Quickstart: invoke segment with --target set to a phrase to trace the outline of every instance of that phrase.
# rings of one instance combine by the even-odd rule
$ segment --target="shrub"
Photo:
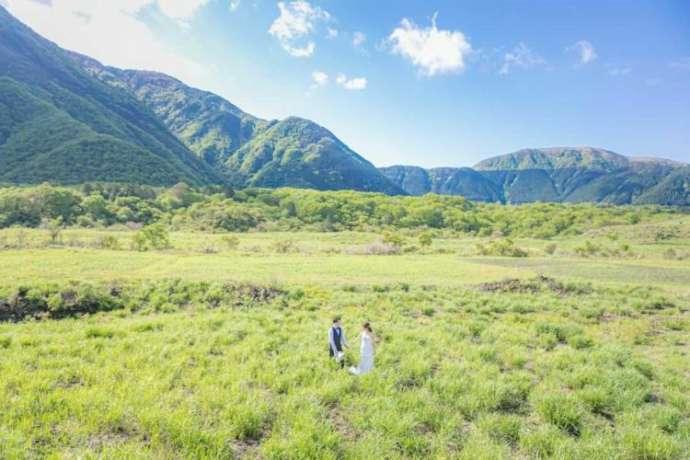
[[[91,327],[87,329],[85,334],[87,338],[105,338],[109,339],[114,336],[114,332],[109,329],[98,327]]]
[[[96,246],[101,249],[116,250],[122,249],[120,243],[117,237],[113,235],[105,235],[98,238],[96,242]]]
[[[290,252],[294,252],[296,250],[294,241],[288,239],[286,240],[280,240],[272,242],[270,247],[273,251],[278,253],[285,254]]]
[[[355,246],[344,249],[344,253],[359,255],[393,255],[400,254],[401,251],[399,247],[383,243],[384,242],[377,242],[362,246]]]
[[[577,334],[572,336],[567,339],[568,344],[572,347],[576,349],[581,349],[590,348],[593,344],[592,339],[581,334]]]
[[[227,235],[222,238],[222,239],[228,250],[235,250],[239,247],[240,241],[238,237],[234,235]]]
[[[420,246],[425,247],[430,247],[433,241],[433,237],[432,233],[427,231],[420,234],[418,239]]]
[[[64,227],[62,217],[58,217],[50,220],[45,219],[43,225],[48,231],[50,239],[51,244],[58,244],[60,240],[60,236],[62,231]]]
[[[500,239],[498,240],[494,240],[486,245],[477,244],[477,248],[479,253],[484,256],[518,257],[519,258],[528,256],[528,252],[525,250],[516,246],[512,240],[508,239]]]
[[[132,248],[138,251],[146,251],[152,249],[166,249],[171,246],[169,236],[169,232],[163,224],[159,223],[150,225],[144,227],[135,234],[132,240]]]
[[[554,243],[549,243],[545,248],[545,253],[549,255],[553,255],[556,251],[557,249],[557,245]]]
[[[433,307],[427,307],[422,309],[422,314],[425,316],[429,317],[433,317],[436,311],[435,310]]]

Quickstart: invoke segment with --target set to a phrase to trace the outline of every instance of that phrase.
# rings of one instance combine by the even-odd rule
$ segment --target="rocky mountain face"
[[[380,169],[386,176],[410,194],[439,193],[465,196],[471,199],[482,201],[510,203],[545,202],[600,202],[618,204],[655,203],[659,204],[680,205],[690,204],[690,198],[683,178],[688,179],[687,168],[681,163],[658,159],[642,159],[629,158],[610,151],[588,147],[558,147],[560,148],[529,149],[491,158],[478,163],[474,168],[438,168],[426,170],[417,167],[395,166]]]

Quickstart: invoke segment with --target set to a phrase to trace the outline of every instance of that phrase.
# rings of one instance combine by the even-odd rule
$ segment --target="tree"
[[[161,223],[145,226],[135,234],[132,241],[133,248],[139,251],[146,251],[150,249],[165,249],[171,246],[167,228]]]
[[[420,246],[425,247],[430,247],[433,241],[433,236],[431,232],[427,231],[422,233],[421,233],[418,238]]]
[[[48,220],[44,220],[44,225],[47,229],[49,233],[50,237],[51,244],[56,244],[59,242],[61,233],[63,228],[64,228],[62,216],[54,219]]]

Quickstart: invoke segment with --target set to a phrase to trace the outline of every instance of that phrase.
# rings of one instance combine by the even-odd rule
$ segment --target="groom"
[[[329,330],[329,353],[330,357],[334,357],[339,364],[341,369],[345,366],[344,354],[343,350],[347,343],[345,337],[340,318],[336,317],[333,321],[333,325]]]

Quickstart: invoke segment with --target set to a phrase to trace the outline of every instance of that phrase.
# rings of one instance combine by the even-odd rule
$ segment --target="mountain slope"
[[[411,194],[438,193],[464,196],[474,200],[514,203],[543,202],[598,202],[616,204],[644,203],[681,204],[688,202],[687,170],[681,163],[660,159],[640,158],[629,158],[611,151],[589,147],[558,147],[539,149],[525,149],[509,154],[490,158],[477,164],[474,169],[466,168],[436,168],[428,170],[413,167],[395,166],[381,169],[388,178]]]
[[[630,166],[630,161],[624,156],[607,150],[588,147],[557,147],[553,148],[533,149],[525,149],[512,153],[491,158],[482,161],[474,166],[474,169],[481,171],[546,170],[581,168],[604,171],[611,171]]]
[[[232,155],[227,162],[229,168],[247,178],[248,184],[253,186],[274,187],[284,186],[317,188],[323,190],[350,189],[398,194],[403,192],[382,175],[371,163],[350,149],[328,130],[310,121],[296,117],[291,117],[284,120],[272,123]]]
[[[634,204],[657,204],[681,206],[690,206],[690,166],[686,166],[677,168],[664,177],[654,186],[650,188],[634,200]]]
[[[504,201],[500,187],[476,171],[470,168],[435,168],[427,170],[416,166],[393,166],[380,168],[381,172],[394,183],[401,187],[404,191],[412,195],[422,195],[428,193],[455,195],[461,195],[470,200],[490,202],[500,202]]]
[[[110,85],[123,88],[131,92],[160,118],[168,129],[174,134],[198,156],[209,164],[218,165],[224,163],[228,156],[252,138],[256,132],[266,126],[267,122],[244,112],[236,106],[221,97],[209,92],[189,87],[173,77],[157,72],[129,70],[123,70],[103,65],[92,58],[76,53],[70,53],[71,59],[89,73]]]
[[[127,92],[103,83],[89,75],[73,63],[64,50],[38,35],[15,19],[0,5],[0,181],[36,183],[44,181],[74,183],[92,180],[137,182],[158,185],[185,181],[195,185],[219,181],[218,175],[208,166],[194,157],[189,150],[166,129],[156,116]]]
[[[293,187],[313,188],[325,190],[348,189],[396,194],[405,193],[383,176],[373,165],[353,151],[326,129],[308,120],[293,117],[280,121],[266,121],[248,114],[226,100],[212,93],[192,88],[169,76],[154,72],[123,70],[105,66],[85,56],[72,52],[71,59],[92,75],[113,86],[127,89],[159,116],[169,130],[175,134],[188,148],[238,186]]]

